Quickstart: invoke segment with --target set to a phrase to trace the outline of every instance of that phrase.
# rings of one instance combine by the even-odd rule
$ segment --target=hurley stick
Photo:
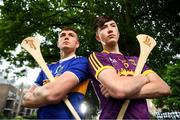
[[[30,53],[37,62],[44,72],[49,80],[51,81],[55,81],[55,79],[47,66],[44,60],[40,50],[40,44],[38,40],[34,37],[28,37],[26,38],[22,41],[21,46]],[[75,110],[71,103],[70,102],[67,98],[64,98],[63,100],[68,108],[71,112],[76,120],[80,120],[81,119],[78,114]]]
[[[137,65],[136,67],[134,76],[139,75],[137,74],[141,74],[143,68],[149,55],[151,51],[155,46],[156,45],[156,41],[151,37],[147,35],[143,34],[140,34],[135,37],[137,38],[140,45],[140,54]],[[118,115],[117,119],[123,119],[125,113],[129,104],[130,100],[126,100],[123,104],[121,109]]]

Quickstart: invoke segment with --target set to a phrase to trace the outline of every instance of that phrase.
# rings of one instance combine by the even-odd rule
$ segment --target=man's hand
[[[23,100],[26,101],[30,100],[33,96],[33,93],[32,92],[28,92],[23,96]]]
[[[34,91],[33,90],[33,95],[34,97],[38,97],[42,96],[43,92],[46,92],[44,91],[43,91],[43,87],[36,87]]]
[[[37,87],[32,87],[23,97],[23,104],[22,102],[23,106],[27,107],[32,108],[40,107],[41,105],[42,104],[38,104],[43,100],[45,100],[45,99],[41,97],[44,97],[42,93],[43,91],[42,90],[42,86],[35,86]]]
[[[150,81],[147,77],[142,74],[140,74],[133,77],[132,75],[133,79],[144,81],[143,82],[146,84],[150,82]],[[98,86],[100,86],[101,92],[106,98],[109,97],[110,97],[110,93],[109,93],[107,88],[101,84]],[[124,76],[123,75],[123,77],[124,77]]]
[[[110,95],[106,87],[105,87],[101,84],[99,85],[102,93],[106,98],[109,97],[110,97]]]
[[[150,82],[150,81],[145,75],[141,74],[134,76],[134,79],[138,79],[144,81],[146,84]]]

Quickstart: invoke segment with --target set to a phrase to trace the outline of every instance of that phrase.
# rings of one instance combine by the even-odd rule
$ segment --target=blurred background
[[[35,80],[40,69],[39,67],[32,57],[24,50],[20,46],[21,41],[28,36],[35,36],[41,41],[41,51],[47,64],[60,60],[59,51],[56,46],[57,36],[57,31],[65,26],[72,26],[77,29],[79,36],[81,45],[76,54],[88,57],[92,51],[98,51],[103,50],[95,39],[94,18],[99,15],[105,15],[112,16],[118,23],[120,30],[120,39],[119,41],[120,49],[124,54],[133,55],[139,55],[139,46],[135,36],[141,33],[150,35],[157,41],[157,45],[150,56],[147,62],[150,67],[155,71],[171,86],[172,92],[170,96],[158,99],[150,100],[149,105],[151,109],[152,118],[180,118],[180,87],[180,25],[180,9],[178,0],[138,0],[134,1],[130,0],[0,0],[0,90],[0,119],[13,118],[22,119],[26,118],[27,119],[36,118],[36,109],[30,109],[22,107],[21,100],[23,94]],[[90,83],[85,100],[82,106],[82,110],[87,119],[97,119],[99,104],[92,87]]]

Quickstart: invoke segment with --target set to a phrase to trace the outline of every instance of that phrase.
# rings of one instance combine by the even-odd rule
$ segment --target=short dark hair
[[[62,32],[63,31],[67,31],[69,30],[74,31],[78,36],[78,33],[76,29],[74,28],[69,27],[65,27],[61,29],[58,34]]]
[[[70,31],[68,30],[75,32],[77,35],[77,40],[79,41],[78,33],[75,28],[70,27],[66,27],[62,28],[58,33],[58,37],[59,35],[62,31]]]
[[[105,23],[110,21],[114,19],[112,17],[103,15],[104,16],[100,16],[96,17],[95,22],[95,30],[97,31],[98,28],[102,27]]]

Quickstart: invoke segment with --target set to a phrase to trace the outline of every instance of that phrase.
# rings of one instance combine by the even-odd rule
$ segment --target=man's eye
[[[102,26],[100,29],[102,30],[106,28],[106,26]]]
[[[116,24],[111,24],[112,27],[116,27]]]
[[[69,36],[74,37],[74,34],[70,33]]]
[[[64,33],[60,34],[60,37],[62,37],[66,35],[67,34]]]

